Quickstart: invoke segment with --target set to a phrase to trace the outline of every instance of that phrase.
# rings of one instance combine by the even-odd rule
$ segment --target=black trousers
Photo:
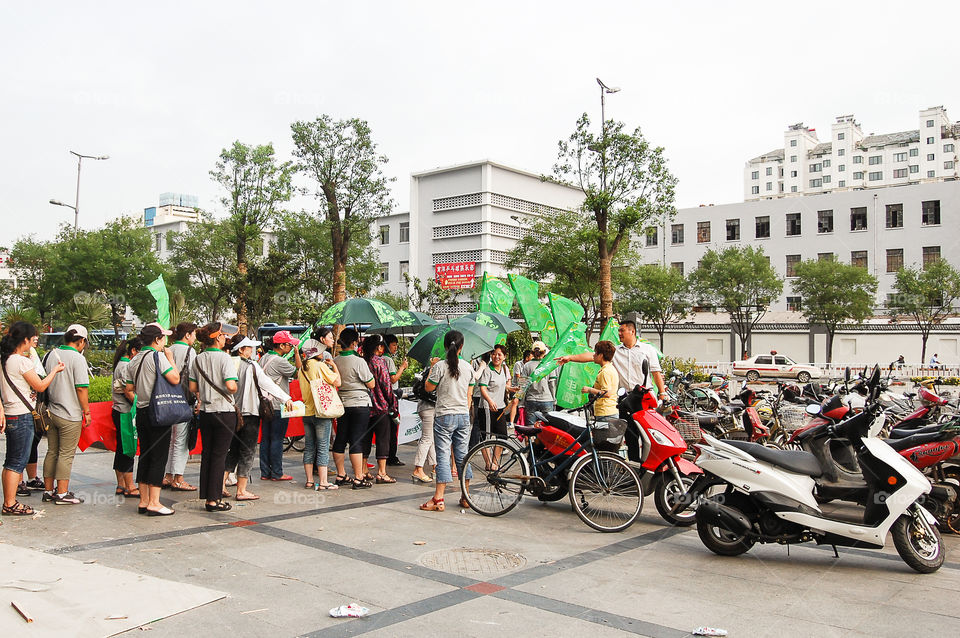
[[[376,459],[388,459],[390,456],[390,439],[391,427],[390,423],[391,419],[388,413],[378,414],[371,413],[368,430],[365,434],[364,441],[364,458],[369,457],[372,448],[374,434],[376,437]],[[396,446],[396,437],[394,437],[394,450]]]
[[[112,418],[116,431],[116,447],[113,466],[113,469],[118,472],[127,473],[133,472],[135,449],[130,451],[124,450],[122,443],[121,428],[120,421],[121,417],[121,413],[116,410],[112,410]]]
[[[201,411],[199,415],[199,424],[202,443],[201,463],[199,485],[199,498],[208,501],[220,501],[222,497],[225,465],[226,457],[235,433],[237,424],[237,416],[235,412],[213,412],[209,413]]]
[[[399,418],[395,419],[389,416],[390,423],[389,438],[389,444],[388,459],[397,459],[398,449]]]
[[[151,419],[149,406],[137,410],[136,422],[140,451],[136,482],[156,487],[161,486],[168,458],[172,427],[155,427]]]
[[[625,409],[620,409],[619,417],[627,421],[627,428],[624,435],[624,439],[627,447],[629,461],[641,462],[641,446],[639,440],[639,427],[633,419],[632,414]]]
[[[333,453],[344,454],[349,444],[349,454],[364,454],[366,435],[369,429],[370,415],[370,406],[358,406],[356,407],[345,407],[343,416],[337,419],[336,433],[332,449]]]

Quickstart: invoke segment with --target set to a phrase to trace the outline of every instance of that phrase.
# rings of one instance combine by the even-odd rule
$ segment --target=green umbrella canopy
[[[460,356],[467,361],[493,349],[497,342],[498,334],[497,330],[468,319],[461,318],[449,323],[426,327],[413,342],[408,352],[408,356],[428,367],[431,357],[444,357],[443,341],[446,334],[451,330],[457,330],[464,334],[464,346]]]
[[[429,326],[438,325],[438,322],[425,313],[413,311],[396,311],[396,320],[378,323],[369,326],[367,333],[388,334],[415,334],[420,332],[425,328]]]
[[[378,300],[355,298],[343,301],[333,305],[325,311],[318,321],[316,325],[353,324],[379,324],[396,320],[396,311],[388,305]]]
[[[461,318],[472,320],[479,324],[493,328],[499,332],[508,333],[521,330],[521,326],[507,316],[499,313],[491,312],[481,312],[477,311],[466,315]]]

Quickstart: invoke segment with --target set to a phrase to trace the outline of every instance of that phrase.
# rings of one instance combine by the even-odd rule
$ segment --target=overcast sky
[[[955,2],[829,2],[498,2],[480,2],[312,2],[4,3],[0,11],[0,130],[3,195],[0,199],[0,246],[28,232],[52,238],[58,223],[73,222],[73,210],[48,204],[50,197],[74,203],[77,163],[69,151],[110,156],[109,161],[84,161],[80,196],[81,226],[90,228],[121,214],[141,215],[165,190],[198,195],[202,206],[219,213],[218,193],[208,174],[221,150],[233,142],[273,143],[282,158],[290,156],[290,123],[328,113],[336,118],[359,117],[368,120],[381,152],[388,156],[397,210],[407,210],[410,172],[485,158],[535,172],[550,172],[559,139],[569,134],[582,111],[599,121],[598,77],[623,90],[607,99],[607,116],[641,128],[651,142],[665,147],[671,170],[678,177],[677,206],[741,201],[744,161],[781,145],[785,126],[801,120],[827,136],[835,115],[855,113],[867,134],[916,129],[919,109],[942,104],[954,120],[960,116],[960,85],[956,80]]]

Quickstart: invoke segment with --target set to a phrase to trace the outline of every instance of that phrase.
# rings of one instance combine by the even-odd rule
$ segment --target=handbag
[[[272,422],[275,417],[275,410],[271,401],[261,392],[255,363],[247,361],[253,373],[255,385],[259,401],[258,408],[258,413],[261,421]]]
[[[219,388],[218,386],[214,384],[202,369],[198,362],[195,362],[195,367],[197,371],[207,384],[208,384],[219,394],[232,404],[234,408],[237,420],[236,427],[239,431],[243,426],[243,419],[241,410],[236,404],[231,395],[224,389]]]
[[[154,357],[156,377],[150,401],[150,409],[153,425],[157,427],[169,427],[175,424],[189,422],[193,415],[193,410],[188,401],[183,388],[180,384],[172,384],[159,372],[160,368],[159,353],[154,350]]]
[[[315,379],[307,379],[301,367],[301,373],[308,381],[312,398],[314,403],[316,416],[320,418],[336,419],[344,415],[344,406],[334,386],[327,379],[326,364],[319,362],[321,378]],[[335,374],[332,379],[336,379]]]
[[[37,409],[40,408],[39,401],[37,405],[32,407],[16,386],[12,383],[4,364],[3,369],[3,374],[6,380],[7,384],[14,392],[23,404],[30,412],[34,420],[35,429],[37,433],[42,434],[48,430],[49,426],[50,414],[48,409],[44,406],[42,411]]]

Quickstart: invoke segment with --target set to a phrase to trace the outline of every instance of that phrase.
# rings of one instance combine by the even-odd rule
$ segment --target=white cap
[[[546,344],[542,341],[537,340],[532,345],[531,350],[545,353],[549,351],[548,346],[547,348]]]
[[[254,347],[258,346],[262,344],[262,341],[254,340],[248,337],[246,337],[231,349],[233,352],[237,352],[240,349],[247,346]]]
[[[77,324],[72,324],[67,328],[66,332],[70,332],[72,329],[80,337],[89,340],[88,333],[87,329],[83,325]]]

